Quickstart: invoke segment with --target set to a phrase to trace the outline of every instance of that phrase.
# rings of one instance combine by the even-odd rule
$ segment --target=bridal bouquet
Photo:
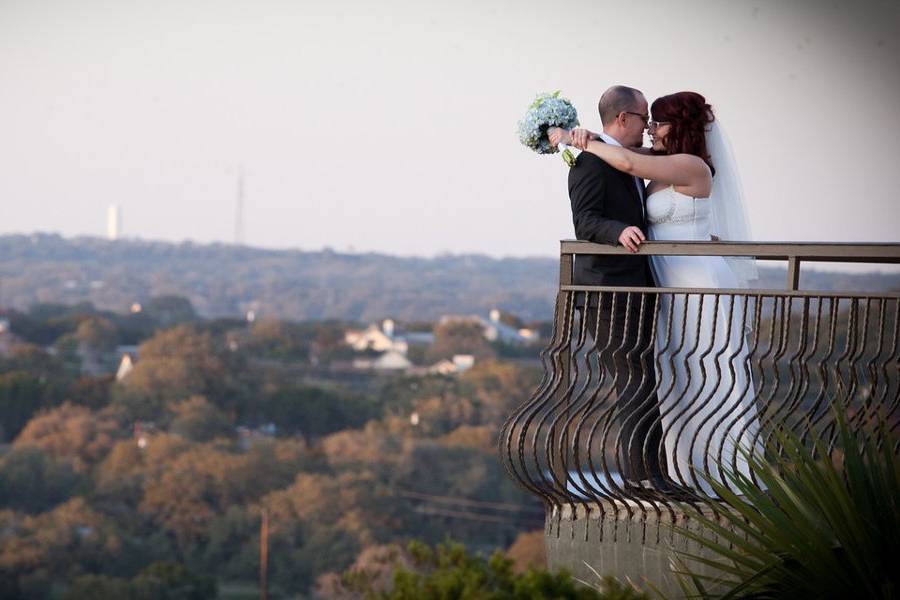
[[[571,151],[563,143],[556,147],[550,144],[547,134],[548,127],[559,127],[570,130],[579,125],[576,110],[568,99],[560,97],[560,90],[552,94],[548,93],[540,94],[529,107],[523,119],[518,122],[518,135],[521,143],[539,154],[550,154],[562,150],[562,156],[567,165],[571,168],[575,163],[575,158]]]

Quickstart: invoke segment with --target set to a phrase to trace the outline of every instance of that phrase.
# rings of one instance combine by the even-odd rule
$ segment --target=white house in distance
[[[388,350],[376,358],[372,359],[355,359],[352,366],[357,369],[372,369],[386,371],[404,371],[410,369],[413,365],[404,354],[396,350]]]
[[[434,343],[434,334],[426,332],[398,332],[393,320],[385,319],[380,326],[373,324],[362,330],[352,330],[345,332],[345,343],[358,352],[373,351],[381,353],[378,357],[353,359],[353,368],[392,371],[405,371],[411,374],[457,374],[472,368],[476,359],[471,355],[455,355],[452,359],[446,359],[428,367],[415,367],[407,357],[410,346],[429,346]],[[439,324],[458,322],[475,323],[481,327],[484,336],[488,341],[521,346],[529,345],[539,342],[539,335],[537,331],[527,328],[516,328],[501,321],[501,312],[497,309],[492,309],[487,319],[476,315],[445,315],[440,318]]]
[[[345,332],[345,342],[357,351],[373,350],[379,352],[395,351],[403,355],[407,353],[410,345],[430,345],[434,340],[433,334],[428,332],[398,332],[393,319],[384,319],[380,327],[374,323],[362,331],[354,330]]]
[[[474,357],[470,355],[456,355],[450,360],[444,360],[427,367],[417,367],[406,357],[410,346],[430,346],[434,341],[434,335],[429,332],[398,332],[393,320],[385,318],[380,327],[374,324],[361,331],[346,331],[344,341],[356,351],[370,350],[383,353],[379,356],[372,358],[358,358],[353,361],[353,368],[362,370],[367,369],[382,371],[404,371],[409,374],[442,374],[447,375],[460,373],[474,366]]]
[[[492,342],[498,341],[502,343],[514,345],[530,345],[539,341],[539,332],[528,328],[516,328],[502,322],[500,310],[495,308],[490,311],[488,319],[475,315],[463,315],[459,316],[449,315],[441,317],[439,324],[458,322],[476,323],[482,327],[484,338]]]
[[[371,369],[385,371],[404,371],[410,369],[413,365],[406,356],[409,346],[408,342],[404,337],[397,335],[394,321],[390,319],[385,319],[380,326],[373,324],[361,331],[346,331],[345,336],[345,342],[356,351],[363,351],[370,350],[383,353],[376,358],[358,358],[353,361],[353,368],[358,369]]]
[[[425,369],[427,373],[446,375],[458,374],[467,370],[474,366],[475,360],[473,355],[465,354],[453,355],[452,360],[444,359]]]
[[[375,324],[370,325],[363,331],[352,330],[345,332],[345,342],[355,350],[359,351],[372,350],[380,352],[385,352],[392,350],[405,354],[408,349],[408,345],[403,341],[394,339],[394,322],[390,319],[385,319],[382,323],[381,327]]]

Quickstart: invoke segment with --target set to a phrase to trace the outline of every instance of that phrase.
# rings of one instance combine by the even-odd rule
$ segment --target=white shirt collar
[[[611,145],[622,147],[624,146],[617,140],[611,136],[604,132],[600,132],[599,136],[603,141]]]

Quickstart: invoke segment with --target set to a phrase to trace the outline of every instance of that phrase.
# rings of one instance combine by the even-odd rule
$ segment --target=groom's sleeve
[[[575,232],[577,239],[612,245],[617,245],[619,236],[628,225],[619,221],[604,217],[607,189],[604,165],[600,159],[592,160],[585,155],[594,156],[583,152],[576,164],[569,172],[569,192]]]

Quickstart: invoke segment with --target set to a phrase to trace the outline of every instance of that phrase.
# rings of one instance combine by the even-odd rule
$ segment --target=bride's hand
[[[594,134],[587,129],[579,128],[571,130],[572,145],[581,150],[584,150],[589,142],[593,140]]]
[[[572,143],[572,137],[570,132],[564,129],[557,127],[552,127],[547,130],[548,138],[552,146],[557,146],[561,143],[571,145]]]

